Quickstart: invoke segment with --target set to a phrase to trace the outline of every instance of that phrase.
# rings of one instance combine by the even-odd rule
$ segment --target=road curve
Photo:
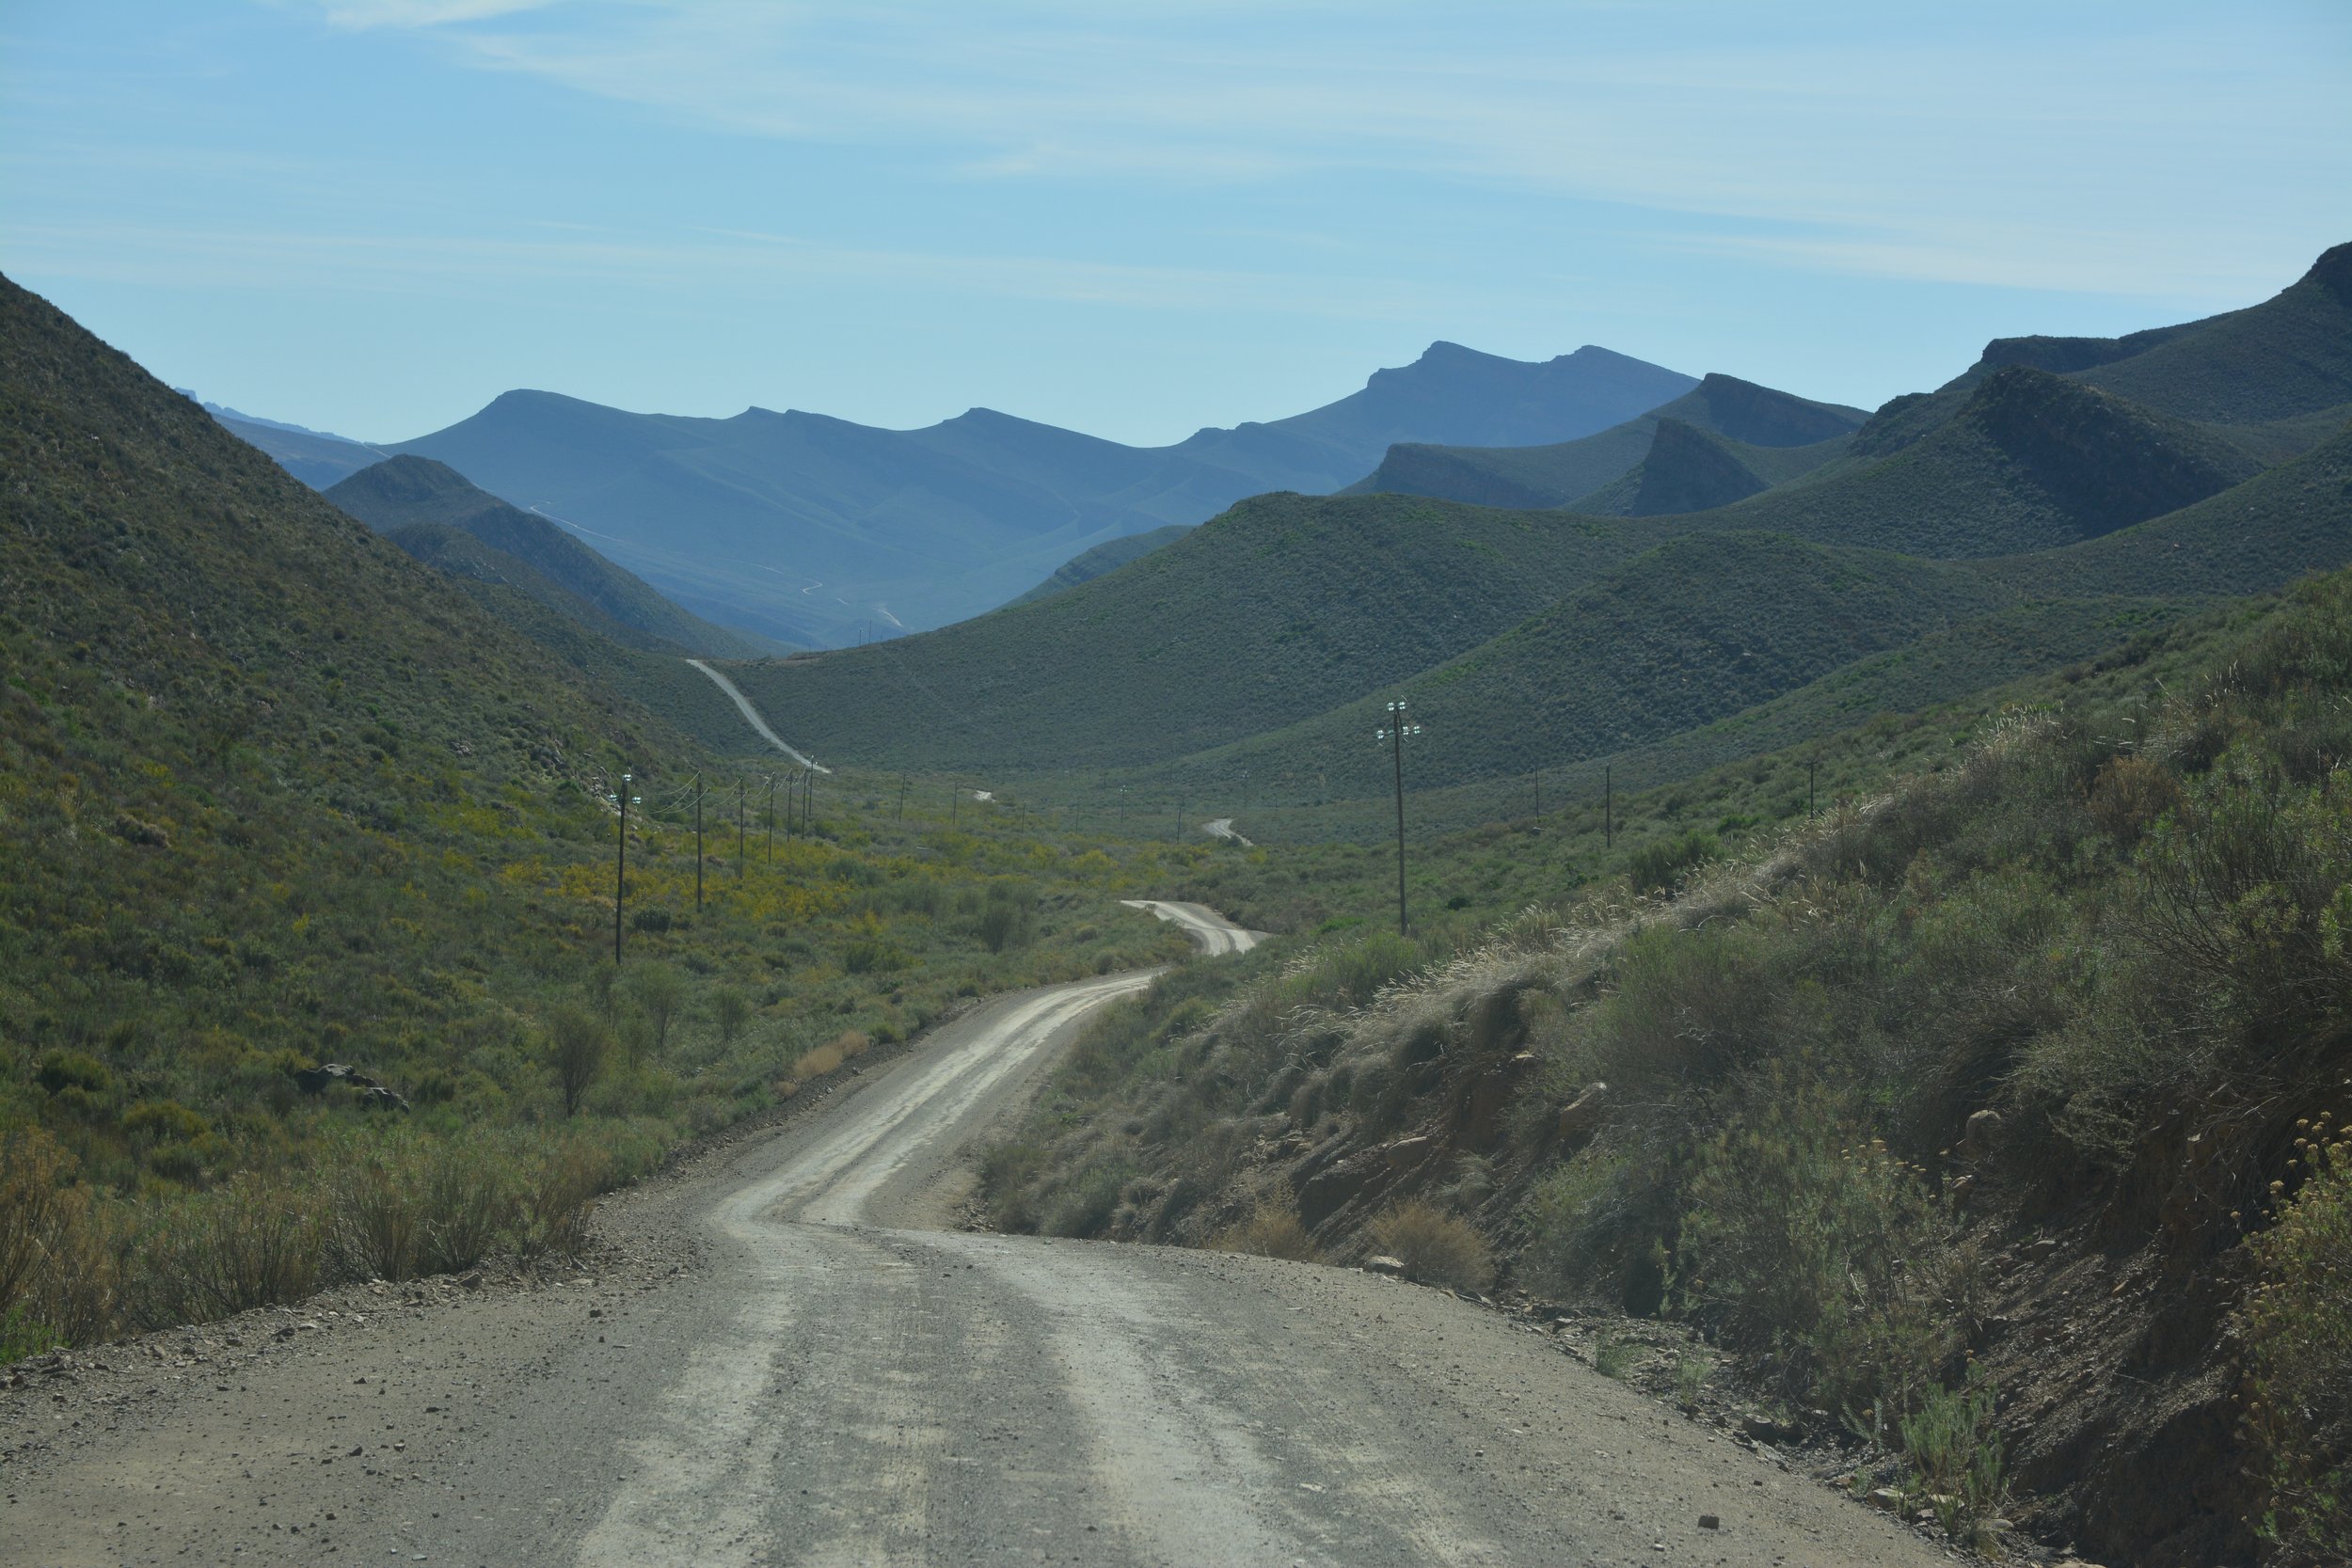
[[[1547,1338],[1441,1292],[1347,1271],[1228,1255],[945,1229],[969,1169],[958,1151],[1012,1117],[1087,1016],[1150,980],[1121,974],[993,999],[804,1117],[687,1179],[629,1195],[610,1220],[625,1249],[698,1236],[697,1266],[657,1287],[588,1280],[501,1301],[450,1291],[360,1330],[298,1335],[141,1413],[98,1412],[78,1447],[61,1432],[8,1469],[0,1560],[51,1562],[415,1560],[507,1565],[1093,1564],[1939,1563],[1925,1544],[1563,1356]],[[1145,901],[1153,912],[1238,950],[1248,937],[1197,906]]]
[[[756,707],[730,678],[703,659],[691,657],[685,660],[711,680],[732,702],[748,723],[767,741],[800,764],[819,772],[831,773],[832,769],[817,764],[804,753],[782,739],[767,722]]]
[[[1263,939],[1264,933],[1248,930],[1233,925],[1202,904],[1161,900],[1122,900],[1124,906],[1149,911],[1160,919],[1178,925],[1209,957],[1247,952]]]

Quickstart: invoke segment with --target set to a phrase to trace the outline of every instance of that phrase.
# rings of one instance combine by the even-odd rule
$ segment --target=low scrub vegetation
[[[1371,1244],[1403,1263],[1406,1277],[1477,1294],[1492,1284],[1494,1269],[1486,1241],[1470,1223],[1420,1199],[1408,1199],[1376,1215],[1366,1229]]]

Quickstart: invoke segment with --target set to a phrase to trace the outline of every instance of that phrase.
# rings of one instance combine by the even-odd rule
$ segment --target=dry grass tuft
[[[1294,1204],[1261,1197],[1248,1216],[1221,1231],[1210,1244],[1216,1250],[1311,1262],[1322,1261],[1322,1253],[1302,1223]]]
[[[1491,1285],[1495,1270],[1487,1244],[1471,1225],[1420,1199],[1410,1199],[1391,1207],[1373,1221],[1369,1231],[1376,1248],[1400,1259],[1409,1278],[1470,1291],[1482,1291]]]

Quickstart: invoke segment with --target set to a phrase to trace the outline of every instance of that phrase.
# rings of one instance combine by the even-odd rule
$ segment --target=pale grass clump
[[[1322,1261],[1322,1252],[1299,1218],[1295,1205],[1261,1196],[1248,1215],[1221,1231],[1210,1244],[1216,1250],[1310,1262]]]
[[[1390,1208],[1373,1220],[1368,1231],[1375,1248],[1400,1260],[1408,1278],[1473,1292],[1487,1289],[1495,1273],[1488,1246],[1471,1224],[1422,1200],[1412,1198]]]

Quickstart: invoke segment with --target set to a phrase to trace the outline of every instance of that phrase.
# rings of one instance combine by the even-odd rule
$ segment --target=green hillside
[[[1952,417],[1889,451],[1888,429],[1903,411],[1884,412],[1854,436],[1849,458],[1804,483],[1769,491],[1709,517],[1723,526],[1770,530],[1825,543],[1850,544],[1944,558],[1989,556],[2059,546],[2200,501],[2250,476],[2261,466],[2240,449],[2206,431],[2045,372],[2010,366],[1979,382]]]
[[[1627,475],[1645,460],[1661,420],[1674,420],[1740,444],[1761,448],[1812,448],[1852,432],[1867,418],[1862,410],[1813,402],[1726,375],[1709,374],[1685,394],[1610,429],[1579,439],[1541,446],[1449,447],[1422,444],[1392,446],[1378,470],[1343,494],[1403,493],[1502,507],[1535,508],[1570,505]]]
[[[2081,380],[2178,418],[2224,424],[2261,424],[2352,402],[2352,243],[2325,252],[2298,282],[2261,305],[2190,325],[2135,353],[2078,372]]]
[[[1057,568],[1044,582],[1009,602],[1013,605],[1033,603],[1098,578],[1128,562],[1171,544],[1189,531],[1184,525],[1171,525],[1112,541],[1085,551]]]
[[[1214,746],[1293,722],[1375,691],[1474,646],[1662,539],[1673,524],[1496,511],[1398,496],[1327,499],[1277,495],[1257,498],[1127,566],[1059,594],[937,631],[863,648],[740,665],[734,677],[780,726],[813,753],[899,767],[1039,771],[1138,763]]]
[[[1555,607],[1462,656],[1328,714],[1134,774],[1162,790],[1233,795],[1246,776],[1255,799],[1289,802],[1376,796],[1386,777],[1366,739],[1378,725],[1382,703],[1401,694],[1435,736],[1415,764],[1415,780],[1432,789],[1581,762],[1593,777],[1599,763],[1623,754],[1642,783],[1727,759],[1727,745],[1764,749],[1851,721],[1864,703],[1915,706],[2071,661],[2219,596],[2273,592],[2305,574],[2352,562],[2352,428],[2301,458],[2186,509],[2061,549],[1995,559],[1949,562],[1836,547],[1746,531],[1685,533],[1569,594]]]
[[[503,580],[527,595],[629,647],[723,657],[754,657],[781,650],[770,640],[719,626],[686,611],[554,524],[478,489],[454,470],[429,459],[403,453],[350,475],[325,492],[335,505],[411,549],[430,549],[435,563],[484,580]],[[442,532],[405,532],[414,524],[466,534],[480,547],[458,549]]]
[[[1488,642],[1382,692],[1210,755],[1184,759],[1179,770],[1247,775],[1270,800],[1372,793],[1386,777],[1388,754],[1371,743],[1386,701],[1401,695],[1429,733],[1412,765],[1417,785],[1435,788],[1645,746],[1743,711],[1857,660],[2010,605],[2014,591],[1965,564],[1808,545],[1769,534],[1728,533],[1676,538],[1613,570]],[[1992,665],[1979,686],[2010,672]]]
[[[1116,900],[1171,879],[1160,849],[1041,843],[966,811],[963,825],[884,806],[882,780],[838,771],[780,839],[760,831],[766,768],[730,767],[616,688],[611,670],[642,659],[708,697],[709,684],[675,657],[622,648],[503,583],[433,570],[334,507],[40,299],[0,279],[0,1204],[20,1243],[0,1284],[0,1360],[301,1298],[319,1285],[469,1268],[493,1250],[562,1255],[576,1244],[582,1205],[677,1142],[771,1105],[876,1042],[902,1039],[962,996],[1166,959],[1184,944]],[[296,1076],[328,1061],[366,1073],[381,1095]],[[692,832],[698,778],[710,785],[708,858]],[[627,843],[628,901],[615,906],[615,850]],[[611,796],[632,794],[623,840]]]
[[[2108,391],[2174,420],[2203,424],[2207,434],[2268,463],[2295,455],[2340,427],[2352,398],[2352,244],[2330,248],[2296,282],[2262,304],[2202,320],[2137,332],[2119,338],[2029,337],[1994,340],[1971,368],[1933,393],[1907,394],[1883,405],[1854,439],[1854,452],[1863,457],[1891,456],[1960,415],[1979,385],[2006,368],[2022,367],[2059,375]]]

